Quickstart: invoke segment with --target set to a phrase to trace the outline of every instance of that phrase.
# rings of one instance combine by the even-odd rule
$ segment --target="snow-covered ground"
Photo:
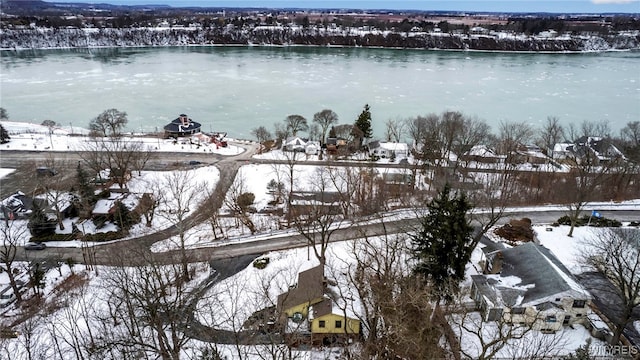
[[[87,145],[90,141],[87,130],[75,127],[59,127],[53,128],[51,134],[48,127],[35,124],[6,121],[2,121],[2,125],[8,132],[11,138],[9,143],[0,146],[0,151],[22,150],[45,151],[82,151],[88,149]],[[241,147],[230,144],[226,147],[220,147],[213,143],[202,142],[198,143],[184,140],[175,141],[171,139],[164,139],[157,136],[151,137],[140,134],[124,134],[122,140],[141,143],[144,149],[154,152],[213,153],[224,155],[236,155],[244,151]]]
[[[271,260],[266,269],[260,270],[250,265],[235,275],[214,286],[198,305],[197,318],[203,323],[226,329],[239,329],[245,319],[255,311],[274,304],[277,295],[296,282],[299,272],[317,265],[318,261],[307,247],[284,251],[273,252],[263,255]],[[136,172],[128,185],[132,192],[144,192],[154,188],[167,188],[171,176],[185,176],[195,188],[197,183],[207,189],[190,195],[190,203],[198,203],[214,188],[219,180],[219,171],[213,165],[186,170],[165,172],[143,171],[139,176]],[[567,237],[568,227],[551,227],[546,224],[536,224],[534,228],[539,242],[547,247],[573,272],[579,272],[579,250],[584,239],[594,235],[593,228],[585,227],[576,228],[573,237]],[[250,235],[240,228],[227,231],[224,239],[214,241],[210,225],[204,223],[187,231],[187,247],[216,246],[233,242],[252,241],[274,236],[289,236],[290,232],[277,229],[274,218],[265,215],[259,225],[262,230],[262,234]],[[264,208],[273,198],[266,186],[271,179],[285,179],[289,170],[286,165],[247,164],[241,167],[238,177],[241,181],[245,192],[252,192],[255,196],[255,208]],[[34,134],[13,133],[9,149],[4,145],[0,150],[13,149],[45,150],[48,145],[53,150],[65,151],[80,145],[82,137],[69,136],[63,131],[53,134],[50,140],[48,133],[36,133],[35,126]],[[345,276],[348,266],[354,262],[353,241],[330,244],[328,259],[328,273],[348,293]],[[80,295],[85,297],[69,301],[96,301],[108,297],[98,275],[92,272],[87,272],[89,287]],[[318,176],[319,167],[311,165],[295,165],[297,190],[308,190]],[[585,342],[588,337],[585,329],[579,327],[562,332],[564,354],[574,350]],[[129,238],[135,237],[165,228],[171,225],[170,217],[155,216],[151,228],[139,223],[132,229]],[[198,149],[191,145],[175,144],[157,139],[152,139],[148,146],[158,145],[158,151],[223,151],[209,147]],[[618,203],[594,203],[587,205],[586,210],[630,209],[637,210],[640,206],[640,200]],[[44,343],[52,343],[51,330],[47,326],[57,321],[64,324],[69,322],[70,318],[62,318],[63,313],[54,313],[38,334]],[[513,212],[563,210],[562,206],[551,205],[542,207],[524,207],[509,209],[506,213]],[[51,292],[54,285],[54,279],[64,279],[69,273],[68,267],[61,266],[62,276],[56,275],[58,270],[50,270],[46,279],[52,283],[44,290]],[[163,251],[176,248],[177,239],[172,238],[153,245],[152,251]],[[388,219],[415,218],[415,211],[397,211],[384,215]],[[176,201],[176,193],[166,189],[166,205],[161,206],[158,213],[170,211],[169,204]],[[482,256],[480,249],[476,249],[467,270],[469,275],[478,271],[474,266]],[[287,157],[281,152],[275,151],[258,157],[270,159]],[[238,348],[221,346],[221,351],[232,359]],[[49,242],[48,246],[80,246],[80,242]],[[28,234],[25,221],[13,221],[13,226]],[[10,173],[12,169],[0,169],[0,178]],[[0,286],[8,283],[8,279],[0,273]],[[304,353],[305,358],[315,358],[314,353]],[[229,151],[236,152],[242,148],[230,146]],[[303,155],[302,159],[315,160],[314,156]],[[255,348],[245,347],[247,353],[256,352]],[[193,212],[196,207],[191,205],[186,214]],[[84,267],[76,265],[76,271],[83,271]],[[200,273],[200,277],[209,272],[206,268]],[[85,227],[84,232],[99,231]],[[357,310],[358,305],[356,300],[352,307]],[[192,349],[199,343],[192,341]]]

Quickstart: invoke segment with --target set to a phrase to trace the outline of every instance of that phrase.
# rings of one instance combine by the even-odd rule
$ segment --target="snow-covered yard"
[[[197,304],[196,320],[219,329],[240,330],[245,320],[255,312],[275,304],[277,296],[296,282],[298,273],[320,264],[308,247],[263,254],[271,260],[267,267],[261,270],[251,265],[212,287]],[[219,170],[213,166],[204,166],[188,170],[166,171],[145,171],[133,174],[128,186],[132,193],[139,194],[155,190],[165,195],[150,226],[140,223],[132,228],[127,239],[151,233],[169,227],[176,220],[172,213],[177,207],[184,209],[184,215],[192,214],[204,198],[214,189],[220,178]],[[56,324],[66,335],[83,334],[94,325],[81,314],[88,302],[103,312],[106,300],[109,296],[100,273],[109,270],[88,271],[82,266],[76,265],[75,271],[84,275],[85,283],[80,289],[68,292],[64,298],[68,306],[41,317],[33,332],[44,348],[52,345],[56,337]],[[261,232],[252,236],[243,226],[234,226],[235,221],[231,216],[219,220],[226,230],[223,238],[214,240],[211,224],[204,222],[186,231],[184,247],[191,248],[222,245],[234,242],[261,240],[274,236],[288,236],[293,233],[288,230],[279,230],[277,217],[266,214],[251,214]],[[594,228],[576,227],[573,238],[566,236],[568,228],[564,226],[554,227],[538,223],[534,227],[538,242],[550,249],[572,273],[580,273],[580,253],[584,239],[595,235]],[[241,191],[255,194],[254,208],[259,211],[268,207],[274,197],[266,185],[272,180],[287,183],[290,169],[287,165],[246,164],[240,168],[236,181],[242,187]],[[558,354],[564,355],[584,344],[589,335],[584,327],[578,326],[573,329],[566,328],[554,335],[532,332],[521,340],[511,342],[500,352],[500,356],[511,356],[525,345],[540,344],[562,350]],[[356,314],[359,307],[357,299],[351,292],[346,277],[348,267],[354,263],[354,241],[329,244],[327,276],[335,280],[342,293],[353,299],[349,306]],[[12,134],[11,148],[66,151],[80,148],[82,137],[71,136],[57,129],[49,138],[48,133]],[[175,143],[159,139],[139,140],[158,151],[208,152],[231,155],[243,149],[232,146],[226,149]],[[312,191],[325,169],[316,165],[295,165],[295,191]],[[68,266],[62,265],[57,269],[48,270],[45,298],[55,299],[52,288],[71,274]],[[640,199],[621,203],[591,203],[585,209],[639,209]],[[152,251],[159,252],[175,249],[181,245],[177,236],[152,245]],[[259,352],[256,347],[219,346],[218,351],[232,358],[238,350],[249,354]],[[467,265],[467,275],[481,273],[477,266],[482,258],[482,250],[474,249],[471,262]],[[180,179],[198,192],[188,192],[188,203],[180,203],[180,196],[186,194],[174,186],[174,179]],[[11,222],[14,230],[24,235],[19,244],[25,243],[29,233],[26,219]],[[472,334],[458,331],[466,350],[479,352]],[[379,215],[389,219],[416,218],[416,211],[397,211]],[[563,210],[564,206],[551,206],[507,209],[507,213],[512,212]],[[208,264],[199,264],[196,278],[189,286],[193,287],[210,275]],[[115,225],[109,224],[99,230],[86,221],[77,225],[85,233],[113,230]],[[6,340],[0,348],[17,353],[23,344],[16,340]],[[191,339],[185,347],[185,355],[190,355],[205,344]],[[80,241],[49,242],[48,247],[81,247]],[[273,151],[256,157],[266,159],[286,159],[289,154]],[[328,354],[324,351],[299,353],[301,358],[316,359]],[[489,337],[496,325],[485,324],[483,329]],[[65,219],[65,232],[70,232],[74,219]],[[301,154],[300,160],[317,160],[317,156]],[[6,274],[0,274],[0,287],[7,284]],[[0,169],[0,178],[11,173],[12,169]],[[338,181],[332,186],[341,186]],[[345,222],[341,226],[353,225]],[[389,170],[380,168],[381,173]],[[222,212],[229,210],[223,207]]]
[[[27,123],[7,121],[2,121],[2,125],[8,132],[11,138],[9,143],[0,146],[0,152],[5,150],[56,151],[81,151],[89,149],[87,144],[91,142],[87,130],[76,127],[54,127],[50,135],[49,129],[45,126]],[[244,151],[241,147],[230,144],[226,147],[220,147],[213,143],[204,143],[190,142],[183,139],[176,141],[172,139],[164,139],[158,136],[147,136],[135,134],[125,134],[122,140],[141,143],[143,149],[153,152],[192,153],[206,153],[226,155],[236,155]]]

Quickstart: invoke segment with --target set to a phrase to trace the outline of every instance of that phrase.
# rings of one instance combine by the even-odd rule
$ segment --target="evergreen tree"
[[[77,168],[76,179],[78,184],[78,188],[82,201],[92,205],[95,201],[95,188],[91,183],[88,175],[86,171],[82,167],[79,162]]]
[[[29,219],[28,227],[33,237],[42,237],[54,234],[57,226],[57,222],[56,219],[51,219],[45,212],[43,208],[38,202],[39,201],[34,201],[32,205],[32,212]]]
[[[120,229],[129,230],[133,225],[137,224],[140,220],[139,215],[131,211],[127,208],[125,204],[120,201],[116,202],[116,209],[114,215],[114,222]]]
[[[421,221],[421,229],[412,238],[414,253],[418,261],[414,271],[422,276],[434,286],[438,298],[448,300],[457,286],[464,276],[466,264],[469,262],[473,248],[472,227],[465,216],[472,207],[463,193],[451,194],[451,187],[447,184],[444,188],[428,205],[428,213]]]
[[[45,286],[45,272],[42,268],[39,262],[36,262],[29,273],[29,284],[33,289],[35,294],[39,296],[41,291]]]
[[[8,142],[9,142],[10,137],[8,133],[4,127],[0,124],[0,144],[4,144]]]
[[[371,115],[369,104],[365,104],[364,109],[358,117],[355,123],[355,127],[362,131],[364,138],[371,138],[372,134]]]

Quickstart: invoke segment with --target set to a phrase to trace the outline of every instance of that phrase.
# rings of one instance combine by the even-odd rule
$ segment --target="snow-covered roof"
[[[115,206],[116,202],[120,201],[128,208],[126,209],[133,210],[137,205],[139,200],[135,194],[127,193],[125,194],[115,193],[111,192],[108,199],[101,199],[97,201],[91,214],[98,215],[105,215],[109,214],[111,209]]]
[[[56,207],[56,202],[59,209],[62,211],[70,207],[76,200],[77,196],[72,193],[68,192],[59,193],[57,192],[49,192],[43,195],[36,198],[44,198],[48,204],[50,204],[53,211]]]
[[[284,145],[287,146],[305,146],[307,142],[303,139],[299,137],[290,137],[286,139]]]
[[[558,143],[554,145],[553,151],[556,152],[566,152],[571,151],[572,148],[574,144],[570,143]]]
[[[573,279],[569,272],[551,252],[543,246],[532,243],[527,243],[513,248],[501,250],[502,260],[501,274],[491,275],[475,275],[471,277],[481,294],[495,306],[533,306],[548,302],[554,302],[556,298],[570,297],[576,299],[590,299],[591,297],[585,289]]]
[[[175,119],[170,123],[164,126],[164,130],[173,133],[194,133],[200,131],[201,125],[200,123],[194,121],[185,114],[181,114],[178,118]]]
[[[485,145],[475,145],[464,155],[471,156],[488,157],[495,158],[504,157],[502,156],[496,155],[494,151]]]
[[[408,144],[404,143],[388,142],[379,142],[379,147],[383,149],[396,152],[401,151],[408,151]]]

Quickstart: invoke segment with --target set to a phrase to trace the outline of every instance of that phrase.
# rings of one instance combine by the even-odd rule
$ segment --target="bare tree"
[[[313,118],[313,122],[319,124],[321,131],[321,144],[325,144],[328,129],[332,126],[338,122],[338,115],[333,111],[329,109],[325,109],[321,111],[316,113],[315,113]]]
[[[121,136],[121,131],[126,125],[128,121],[126,112],[122,112],[112,108],[104,111],[91,121],[89,125],[89,128],[94,135],[102,136],[117,137]]]
[[[243,175],[240,172],[236,177],[227,194],[224,203],[240,221],[243,225],[247,227],[252,234],[256,233],[258,229],[251,218],[250,213],[251,207],[255,199],[255,194],[251,193],[246,190],[245,179]]]
[[[479,312],[466,310],[461,298],[458,304],[449,307],[451,314],[449,323],[455,328],[460,342],[460,352],[464,358],[483,360],[498,358],[529,359],[539,359],[557,356],[567,347],[567,339],[561,334],[544,334],[536,330],[536,321],[517,323],[512,321],[509,313],[505,313],[496,321],[485,321]],[[536,319],[540,315],[532,314],[532,318]]]
[[[327,170],[321,167],[316,169],[314,179],[311,184],[311,188],[306,191],[296,199],[296,204],[291,200],[289,201],[290,205],[289,212],[294,226],[300,235],[306,239],[315,256],[323,267],[326,262],[326,254],[331,236],[339,227],[343,219],[341,213],[337,198],[331,186],[331,180]]]
[[[631,228],[610,228],[601,231],[584,241],[583,259],[585,264],[599,272],[609,280],[613,286],[611,289],[612,295],[620,300],[622,305],[618,312],[618,316],[610,319],[615,325],[614,333],[611,342],[612,346],[618,344],[624,329],[631,320],[633,311],[640,303],[640,230]]]
[[[625,127],[621,131],[621,136],[622,148],[626,156],[633,161],[640,164],[640,121],[635,121],[631,122],[628,122]]]
[[[406,124],[407,131],[410,137],[413,141],[415,149],[419,152],[421,152],[424,145],[424,142],[427,137],[428,131],[428,121],[427,117],[421,116],[416,117],[405,120]]]
[[[290,115],[285,118],[285,123],[286,127],[292,136],[296,136],[298,132],[303,131],[308,131],[308,124],[306,118],[300,115]]]
[[[38,178],[37,192],[41,192],[45,197],[45,204],[48,204],[52,210],[54,210],[59,229],[64,230],[65,229],[63,221],[64,219],[63,210],[73,207],[79,200],[76,195],[70,192],[71,188],[72,188],[68,182],[62,181],[56,177],[42,176]],[[66,165],[62,162],[58,161],[53,157],[49,157],[46,162],[47,168],[54,169],[57,167],[63,167]]]
[[[567,210],[571,223],[570,231],[567,236],[572,236],[577,221],[585,205],[597,196],[596,190],[605,184],[608,175],[612,173],[616,168],[616,163],[623,160],[619,159],[610,163],[600,163],[597,155],[589,147],[585,147],[582,151],[573,158],[572,168],[568,174],[565,182],[557,188],[567,204]]]
[[[289,137],[291,133],[289,128],[284,124],[280,123],[277,123],[273,126],[275,126],[275,133],[276,141],[280,143],[281,143]]]
[[[507,162],[511,162],[510,158],[513,156],[520,146],[529,144],[533,138],[534,130],[527,122],[501,122],[500,127],[498,141],[496,148],[500,154],[507,155]]]
[[[23,240],[28,235],[27,226],[20,226],[21,221],[9,220],[6,218],[7,214],[5,214],[5,220],[0,223],[0,234],[2,238],[2,243],[0,249],[0,269],[4,272],[6,272],[9,279],[9,283],[18,301],[22,301],[22,296],[16,277],[16,271],[18,270],[14,263],[17,252],[17,246],[21,244]]]
[[[484,173],[481,181],[483,185],[477,190],[469,192],[470,199],[474,207],[472,211],[472,218],[480,224],[478,231],[474,235],[474,247],[478,244],[480,240],[498,221],[504,217],[504,213],[507,206],[512,205],[518,189],[515,179],[515,173],[508,164],[502,164],[495,173]]]
[[[453,140],[453,144],[451,145],[451,149],[457,156],[458,160],[454,169],[455,171],[463,163],[459,158],[470,152],[475,146],[480,145],[487,141],[490,137],[490,127],[482,120],[475,118],[463,117],[459,128]]]
[[[363,339],[360,353],[352,355],[355,359],[385,358],[390,359],[396,358],[411,359],[442,358],[446,354],[438,343],[442,337],[443,324],[434,313],[433,305],[430,301],[431,289],[425,286],[424,281],[411,275],[410,258],[407,239],[403,235],[393,236],[388,235],[375,239],[364,237],[354,242],[352,253],[356,261],[348,265],[348,282],[361,306],[358,315],[361,321]]]
[[[549,156],[552,154],[553,148],[556,144],[560,142],[565,136],[563,127],[560,123],[559,118],[554,116],[548,116],[546,122],[540,130],[536,144]]]
[[[290,227],[291,224],[291,211],[290,213],[291,205],[292,194],[294,191],[294,185],[296,177],[296,167],[299,161],[300,152],[295,151],[291,152],[283,152],[286,159],[285,164],[287,171],[286,177],[288,181],[288,187],[287,206],[287,222]],[[275,172],[279,172],[277,168]]]
[[[259,152],[262,153],[263,149],[264,143],[272,139],[272,136],[270,132],[263,126],[259,126],[259,127],[252,129],[251,133],[258,141],[261,145],[259,148]]]
[[[589,121],[583,121],[580,126],[581,135],[583,136],[592,137],[611,138],[611,129],[609,125],[609,122],[605,120],[595,122]]]
[[[121,188],[125,187],[132,170],[136,170],[140,171],[152,157],[150,149],[141,142],[132,141],[120,137],[116,138],[95,138],[85,143],[83,149],[78,153],[84,162],[95,174],[99,174],[103,170],[108,169],[110,172],[110,176]]]
[[[621,136],[624,141],[630,142],[632,146],[640,146],[640,121],[633,121],[627,123],[625,127],[621,131]]]
[[[52,120],[45,120],[40,124],[47,127],[48,129],[48,133],[50,141],[51,147],[52,148],[53,148],[52,133],[53,135],[54,129],[55,127],[59,125],[54,121]]]
[[[158,215],[170,222],[177,230],[177,245],[179,249],[183,273],[182,274],[186,280],[190,280],[190,274],[188,270],[189,259],[186,252],[186,248],[188,237],[187,231],[192,227],[188,214],[198,205],[197,200],[205,191],[205,184],[198,183],[191,172],[187,171],[167,173],[162,180],[162,187],[157,188],[165,194],[155,194],[162,202],[161,209],[158,213]]]
[[[399,119],[394,120],[389,118],[385,124],[385,137],[386,141],[399,142],[404,138],[406,122]]]
[[[308,129],[308,136],[309,140],[321,140],[320,138],[321,136],[320,131],[321,131],[319,126],[315,123],[314,123],[310,125]]]
[[[189,318],[185,313],[189,308],[189,289],[193,285],[185,281],[181,259],[169,259],[170,265],[160,264],[149,251],[140,251],[132,247],[127,249],[116,261],[122,262],[117,266],[104,269],[102,274],[105,298],[101,299],[106,303],[97,316],[103,319],[95,323],[99,324],[101,336],[95,340],[94,352],[108,358],[114,356],[118,358],[128,353],[138,358],[159,358],[165,360],[179,360],[181,351],[190,338],[185,330]],[[189,265],[189,271],[194,271],[198,264]]]

